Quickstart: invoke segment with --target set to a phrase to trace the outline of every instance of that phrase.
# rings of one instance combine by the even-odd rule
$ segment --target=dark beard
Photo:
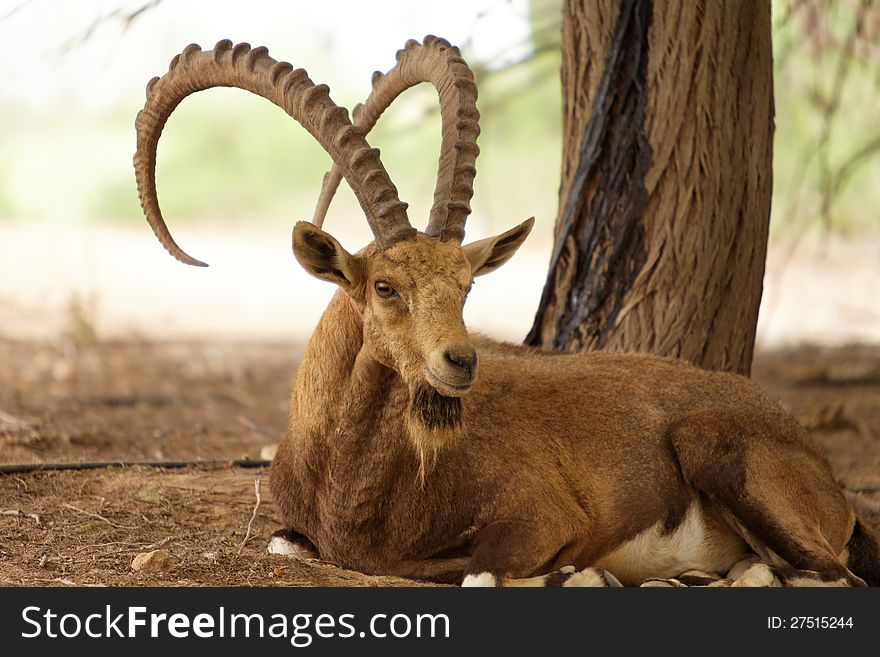
[[[410,411],[411,415],[427,428],[431,430],[449,430],[459,428],[462,418],[462,406],[461,399],[457,397],[447,397],[442,395],[434,388],[426,384],[421,384],[416,387],[411,396]]]

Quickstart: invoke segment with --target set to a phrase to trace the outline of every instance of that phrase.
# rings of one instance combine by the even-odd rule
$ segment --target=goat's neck
[[[434,464],[440,448],[452,445],[466,430],[460,402],[430,396],[416,401],[394,371],[373,359],[364,347],[362,318],[349,298],[341,291],[335,295],[318,324],[301,363],[294,390],[291,411],[291,428],[299,438],[325,450],[338,459],[362,461],[364,450],[370,451],[372,456],[387,463],[401,458],[411,463],[416,456],[420,464],[419,473],[424,476],[426,467]],[[381,432],[382,441],[375,441]]]
[[[372,541],[371,533],[393,506],[387,501],[402,479],[414,481],[417,467],[416,456],[401,425],[400,413],[387,412],[389,405],[405,405],[408,396],[396,373],[368,356],[363,344],[363,325],[360,313],[344,293],[337,292],[323,314],[308,345],[298,372],[291,401],[290,433],[278,452],[283,468],[272,466],[276,479],[272,487],[282,491],[286,521],[292,529],[309,537],[327,559],[352,559],[352,551],[363,549]],[[352,537],[366,537],[367,544],[356,549],[352,545]]]
[[[363,347],[363,326],[361,317],[348,296],[338,290],[323,314],[305,352],[295,383],[291,409],[293,422],[306,432],[332,438],[351,433],[362,435],[372,429],[387,399],[387,389],[396,376],[394,372],[369,357]]]

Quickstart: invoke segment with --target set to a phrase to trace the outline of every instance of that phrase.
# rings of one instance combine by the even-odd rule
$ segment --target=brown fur
[[[855,515],[836,485],[829,464],[799,423],[744,377],[699,369],[679,361],[642,354],[552,354],[469,336],[462,321],[462,307],[473,276],[502,265],[528,233],[528,225],[489,240],[465,247],[420,235],[379,252],[372,246],[352,256],[316,227],[300,224],[294,239],[296,257],[313,274],[340,284],[306,350],[292,393],[289,431],[278,450],[271,472],[272,491],[286,528],[308,537],[323,557],[359,571],[456,582],[465,575],[489,572],[499,580],[530,577],[567,566],[588,567],[656,525],[662,536],[673,536],[695,505],[705,510],[708,541],[745,545],[785,565],[844,576],[858,585],[842,557],[849,540],[861,548],[858,564],[877,563],[876,542],[852,535]],[[480,357],[476,379],[443,364],[443,350],[452,345],[476,345]],[[715,570],[731,567],[736,558],[723,565],[690,564],[676,572],[651,572],[654,577],[672,577],[689,568]],[[397,298],[379,299],[373,286],[380,280],[395,287]]]
[[[880,586],[880,543],[877,538],[865,525],[862,521],[857,519],[851,536],[847,544],[849,554],[848,565],[854,572],[859,574],[869,586]]]

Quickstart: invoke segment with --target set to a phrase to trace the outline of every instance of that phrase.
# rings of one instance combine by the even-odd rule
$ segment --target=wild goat
[[[270,58],[266,49],[223,41],[205,53],[192,44],[171,62],[169,73],[148,83],[146,105],[137,118],[136,174],[143,211],[161,243],[178,261],[203,266],[176,246],[159,211],[154,178],[158,137],[173,109],[190,93],[216,86],[236,86],[269,99],[302,124],[331,155],[335,170],[326,176],[314,223],[298,222],[293,231],[293,255],[310,274],[339,286],[307,346],[292,393],[289,428],[271,467],[271,488],[285,527],[297,541],[309,540],[322,558],[359,571],[473,585],[636,584],[648,578],[672,578],[689,569],[722,574],[753,552],[776,570],[750,568],[738,584],[777,577],[794,584],[813,571],[810,581],[853,585],[880,584],[880,549],[876,538],[856,516],[835,481],[828,461],[797,421],[746,378],[651,355],[606,353],[554,354],[469,335],[461,315],[473,278],[493,271],[510,258],[532,230],[532,218],[498,236],[462,245],[475,171],[479,117],[473,75],[455,47],[431,36],[407,43],[388,75],[375,74],[371,96],[354,112],[354,123],[304,71]],[[424,234],[410,225],[406,207],[366,135],[382,112],[407,88],[427,80],[438,89],[443,138],[434,201]],[[376,241],[352,255],[320,227],[341,173],[353,188]]]

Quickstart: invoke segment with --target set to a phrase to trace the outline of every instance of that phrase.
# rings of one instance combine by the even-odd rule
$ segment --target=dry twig
[[[251,535],[252,527],[254,521],[257,515],[261,502],[261,479],[258,478],[254,480],[254,486],[256,499],[256,503],[253,510],[252,515],[248,523],[245,536],[236,553],[240,555],[246,543],[249,539]]]
[[[107,523],[114,527],[122,529],[137,529],[137,527],[118,524],[99,514],[87,511],[67,503],[63,503],[62,506],[84,515],[89,516]]]
[[[42,526],[41,520],[39,515],[35,513],[26,513],[21,511],[17,509],[4,509],[0,511],[0,515],[4,515],[20,517],[25,517],[33,519],[38,527]]]

